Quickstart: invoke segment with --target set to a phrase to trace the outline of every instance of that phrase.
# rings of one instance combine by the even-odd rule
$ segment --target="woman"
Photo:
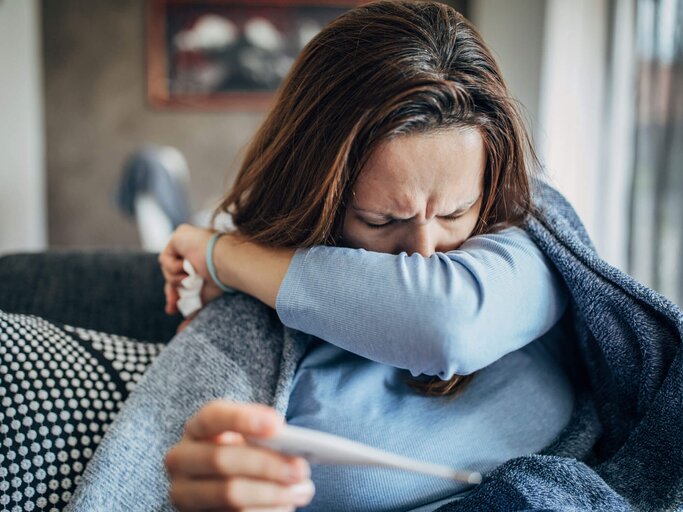
[[[205,302],[233,287],[276,309],[283,324],[316,337],[297,369],[286,415],[287,422],[339,434],[408,455],[488,471],[514,456],[537,452],[550,443],[568,422],[573,406],[573,391],[560,362],[561,329],[558,324],[567,303],[564,288],[546,260],[519,226],[531,208],[530,175],[535,157],[493,57],[469,23],[453,9],[438,3],[378,2],[355,9],[335,20],[307,45],[286,80],[274,108],[253,140],[232,191],[219,208],[231,213],[238,231],[218,237],[212,231],[182,226],[159,258],[166,278],[167,313],[175,313],[184,258],[206,279]],[[284,418],[262,405],[214,402],[201,409],[187,424],[184,437],[166,456],[173,502],[179,509],[288,510],[311,502],[311,510],[431,510],[469,489],[403,475],[389,482],[382,470],[324,467],[311,468],[303,461],[244,444],[243,434],[273,436]]]
[[[163,260],[170,311],[175,306],[179,259],[186,257],[208,278],[203,251],[207,249],[216,286],[206,286],[206,300],[227,284],[246,293],[225,295],[207,303],[192,322],[160,351],[161,346],[0,310],[0,504],[23,510],[43,509],[84,511],[173,510],[171,499],[182,509],[285,510],[310,502],[310,510],[440,510],[458,512],[501,510],[675,510],[683,501],[683,342],[683,311],[599,258],[572,207],[547,185],[535,183],[531,210],[523,149],[526,141],[492,58],[474,32],[456,13],[438,4],[380,3],[357,9],[333,24],[312,42],[290,76],[274,112],[257,137],[226,206],[234,215],[239,232],[224,236],[211,251],[213,233],[186,227],[176,233]],[[288,422],[334,432],[424,460],[482,471],[486,477],[476,491],[441,480],[397,472],[329,466],[309,468],[305,462],[243,444],[242,435],[269,436],[276,432],[284,417]],[[580,377],[571,388],[554,350],[578,347]],[[562,343],[565,326],[573,342]],[[524,217],[523,232],[513,226]]]

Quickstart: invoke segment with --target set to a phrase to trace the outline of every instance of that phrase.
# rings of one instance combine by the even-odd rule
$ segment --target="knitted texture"
[[[570,322],[583,366],[577,370],[579,381],[577,406],[569,426],[540,454],[513,459],[496,468],[473,493],[442,507],[438,511],[549,510],[683,510],[683,374],[681,349],[683,314],[674,304],[598,258],[576,214],[562,196],[546,185],[538,185],[534,201],[539,211],[524,226],[563,277],[572,295]],[[83,511],[173,510],[168,500],[168,482],[162,465],[164,453],[180,439],[185,421],[208,400],[220,397],[270,404],[284,414],[296,365],[302,356],[310,338],[282,326],[273,311],[253,299],[238,295],[225,297],[208,305],[186,330],[171,341],[130,396],[85,471],[84,479],[66,510]]]
[[[683,312],[674,304],[599,258],[572,208],[561,195],[549,187],[537,186],[535,203],[540,213],[527,221],[526,227],[533,239],[556,266],[572,294],[572,313],[577,343],[589,382],[589,401],[578,408],[573,422],[555,444],[541,454],[509,460],[491,473],[476,492],[460,501],[440,507],[439,512],[499,510],[575,510],[646,511],[683,510],[683,374],[681,348],[683,336]],[[592,434],[597,437],[591,453],[582,455],[580,451]]]

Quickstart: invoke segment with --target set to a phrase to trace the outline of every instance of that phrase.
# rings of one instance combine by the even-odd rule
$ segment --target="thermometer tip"
[[[469,475],[468,479],[468,483],[473,484],[479,484],[482,482],[482,478],[481,474],[477,472],[474,472]]]

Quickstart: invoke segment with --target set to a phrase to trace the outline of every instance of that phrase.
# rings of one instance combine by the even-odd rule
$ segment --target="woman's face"
[[[345,215],[343,234],[343,244],[350,247],[395,254],[405,252],[409,254],[418,253],[426,257],[434,253],[456,249],[470,236],[477,222],[482,202],[483,180],[486,158],[482,137],[476,129],[454,128],[447,130],[423,134],[411,134],[390,139],[377,147],[360,173]]]

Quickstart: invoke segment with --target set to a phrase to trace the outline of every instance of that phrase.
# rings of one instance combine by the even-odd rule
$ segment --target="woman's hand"
[[[213,251],[213,261],[218,279],[224,284],[259,300],[274,309],[278,292],[295,252],[295,248],[281,248],[271,247],[247,240],[237,230],[219,237]],[[184,224],[176,229],[158,258],[165,278],[166,310],[168,314],[177,314],[178,288],[183,278],[187,276],[182,267],[183,259],[188,259],[201,278],[205,279],[201,297],[203,305],[220,296],[222,292],[209,275],[206,263],[206,250],[210,239],[215,231]]]
[[[202,304],[209,302],[222,294],[220,288],[214,283],[209,274],[206,263],[206,251],[209,240],[215,231],[186,224],[182,224],[175,230],[166,246],[158,257],[165,280],[164,290],[166,298],[166,305],[165,310],[167,314],[172,315],[178,312],[177,303],[179,299],[178,288],[181,282],[187,275],[183,268],[183,260],[188,259],[200,277],[204,278],[204,284],[201,291]],[[181,324],[180,330],[185,327],[191,317]]]
[[[258,404],[242,404],[219,400],[204,405],[187,423],[183,438],[167,454],[164,461],[171,483],[170,491],[171,503],[181,511],[210,510],[243,511],[254,510],[265,511],[291,511],[310,502],[314,493],[314,486],[310,478],[310,468],[307,461],[299,457],[291,457],[263,448],[247,445],[243,435],[267,438],[275,435],[283,425],[283,418],[274,409]]]

